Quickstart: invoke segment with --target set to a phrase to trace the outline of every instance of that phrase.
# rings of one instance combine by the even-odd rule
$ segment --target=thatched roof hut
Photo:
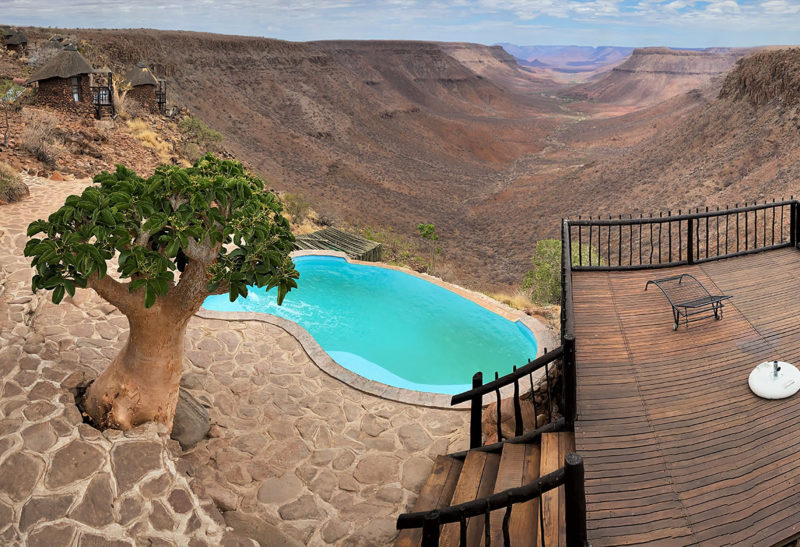
[[[136,87],[146,85],[158,86],[158,80],[144,63],[139,63],[131,70],[125,74],[125,79],[132,87]]]
[[[82,75],[87,75],[93,73],[93,69],[89,62],[78,52],[74,45],[68,45],[47,63],[30,77],[27,82],[29,84],[55,78],[66,79]]]

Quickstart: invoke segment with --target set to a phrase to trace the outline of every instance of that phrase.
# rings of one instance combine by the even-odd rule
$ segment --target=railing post
[[[581,455],[574,453],[568,453],[565,458],[565,511],[566,543],[567,547],[584,547],[588,544],[587,539],[586,516],[586,506],[584,484],[584,465]]]
[[[566,276],[571,274],[571,237],[569,221],[562,218],[562,233],[561,288],[561,322],[560,320],[562,344],[565,331],[566,323],[566,285],[567,281]],[[589,250],[590,256],[592,251],[590,246]]]
[[[793,248],[797,246],[797,211],[798,201],[792,201],[790,208],[790,242]]]
[[[575,358],[575,339],[573,334],[568,334],[564,336],[563,348],[562,367],[564,394],[564,415],[568,425],[573,429],[577,414],[577,382]]]
[[[470,444],[470,449],[482,446],[482,394],[476,394],[471,400]],[[473,375],[472,386],[473,390],[483,385],[482,376],[482,372],[479,371]],[[498,406],[497,413],[501,412]]]
[[[687,219],[687,264],[692,265],[694,262],[694,233],[693,218],[691,217]]]
[[[424,516],[423,529],[421,547],[439,547],[440,527],[439,520],[440,514],[438,510],[434,510]]]

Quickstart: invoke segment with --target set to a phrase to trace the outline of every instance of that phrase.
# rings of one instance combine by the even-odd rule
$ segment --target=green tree
[[[10,79],[0,80],[0,101],[4,114],[5,127],[4,131],[3,146],[7,148],[10,132],[10,112],[16,107],[19,100],[25,90],[25,88],[16,84]]]
[[[421,237],[429,242],[429,273],[433,275],[435,267],[435,258],[440,250],[435,243],[439,238],[435,231],[435,226],[432,224],[426,224],[420,223],[418,227]]]
[[[532,258],[533,268],[528,271],[523,278],[522,289],[530,298],[534,302],[538,304],[559,304],[561,296],[561,261],[562,245],[561,240],[553,239],[545,239],[537,242]],[[574,264],[578,263],[581,253],[583,257],[583,264],[588,263],[591,254],[593,264],[600,264],[600,257],[595,248],[590,249],[586,244],[579,248],[578,242],[572,242],[571,249],[571,259]]]
[[[189,116],[186,116],[177,123],[185,140],[183,147],[184,152],[191,161],[195,161],[199,157],[207,153],[219,153],[221,144],[224,139],[222,134],[210,128],[200,119]]]
[[[294,239],[277,197],[265,189],[262,181],[246,172],[239,162],[219,160],[209,154],[189,168],[162,165],[146,180],[120,165],[114,173],[103,172],[94,178],[95,185],[67,198],[64,205],[46,220],[37,220],[28,226],[28,237],[43,233],[43,238],[31,238],[24,249],[37,271],[32,281],[33,290],[52,289],[52,299],[57,305],[66,294],[73,295],[76,287],[90,287],[128,317],[130,332],[127,344],[88,389],[84,401],[85,410],[97,426],[127,429],[148,421],[158,421],[172,427],[183,361],[185,326],[209,294],[229,293],[231,300],[247,295],[249,285],[276,287],[278,304],[295,285],[298,274],[290,257]],[[107,274],[108,263],[117,258],[118,280]]]

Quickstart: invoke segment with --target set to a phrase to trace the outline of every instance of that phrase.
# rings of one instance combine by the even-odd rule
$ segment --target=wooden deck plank
[[[412,511],[425,511],[449,506],[462,466],[463,462],[447,456],[439,455],[436,459],[432,470],[417,499]],[[397,547],[414,547],[420,544],[422,536],[422,528],[401,530],[395,543]]]
[[[770,402],[753,396],[747,385],[747,375],[757,363],[775,358],[800,363],[800,299],[786,298],[800,290],[800,251],[783,249],[733,259],[655,271],[615,272],[573,272],[573,288],[578,386],[578,420],[575,427],[575,443],[585,462],[589,540],[595,545],[632,545],[652,542],[674,544],[773,544],[800,530],[800,517],[796,511],[800,498],[800,403],[791,399]],[[679,273],[691,273],[713,292],[734,295],[725,305],[723,320],[698,322],[673,333],[669,306],[660,291],[643,291],[646,280]]]
[[[450,505],[455,505],[487,496],[492,490],[495,481],[501,455],[475,451],[470,451],[466,457]],[[485,519],[481,516],[468,519],[467,526],[467,545],[480,545]],[[460,530],[459,522],[443,525],[439,542],[440,546],[459,546]]]

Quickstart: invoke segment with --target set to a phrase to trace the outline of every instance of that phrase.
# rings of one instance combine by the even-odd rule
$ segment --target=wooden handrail
[[[525,444],[537,442],[543,433],[556,432],[567,430],[567,422],[565,418],[561,417],[538,428],[518,436],[506,439],[492,444],[475,447],[462,451],[449,454],[450,457],[463,460],[469,451],[479,451],[491,453],[500,453],[505,444]]]
[[[493,381],[481,385],[470,390],[453,396],[451,400],[451,405],[455,405],[472,399],[477,396],[487,394],[511,384],[537,370],[544,367],[546,363],[549,363],[561,357],[563,353],[563,348],[559,347],[554,350],[550,351],[510,373]]]
[[[458,522],[465,523],[467,519],[484,515],[488,526],[488,514],[492,511],[506,508],[507,512],[515,504],[527,502],[563,485],[564,489],[565,530],[566,534],[565,540],[568,547],[583,547],[587,546],[586,514],[583,460],[579,454],[571,453],[565,456],[564,466],[525,485],[508,489],[479,499],[447,507],[425,511],[401,514],[398,518],[396,525],[398,530],[416,528],[423,528],[422,547],[438,546],[441,526],[445,524]],[[502,530],[504,541],[509,542],[508,529],[504,526]],[[466,527],[461,524],[461,542],[465,540],[463,536]]]
[[[565,469],[562,467],[525,485],[505,490],[486,497],[436,510],[401,514],[398,518],[397,529],[418,528],[423,526],[426,517],[435,511],[438,512],[438,521],[439,525],[460,521],[462,517],[470,518],[475,516],[482,515],[488,511],[504,508],[511,504],[525,502],[537,497],[564,484],[565,480]]]

